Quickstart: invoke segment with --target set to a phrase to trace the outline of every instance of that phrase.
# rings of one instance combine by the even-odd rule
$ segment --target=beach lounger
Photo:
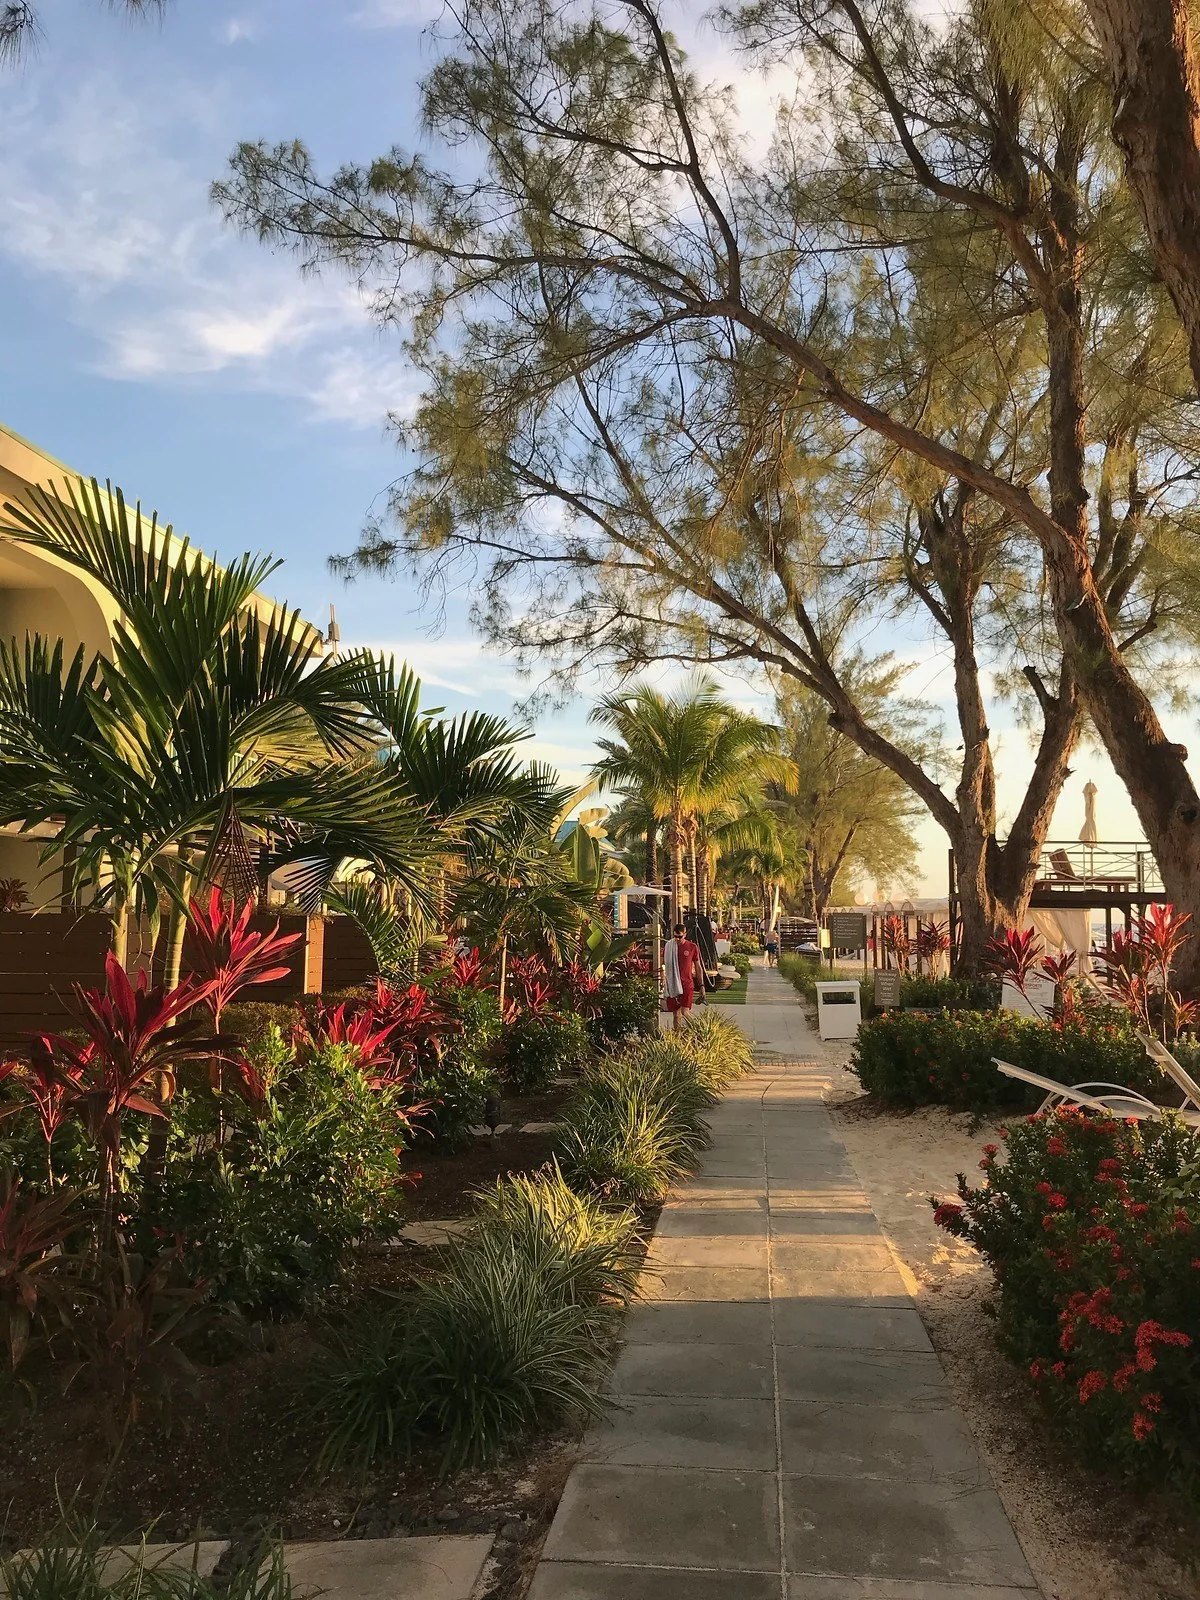
[[[1150,1035],[1139,1033],[1139,1038],[1149,1057],[1169,1076],[1184,1095],[1183,1105],[1180,1109],[1190,1121],[1189,1113],[1200,1114],[1200,1087],[1162,1042]]]
[[[1072,1104],[1108,1114],[1140,1120],[1161,1118],[1167,1108],[1159,1107],[1145,1097],[1126,1087],[1109,1083],[1097,1082],[1069,1086],[993,1057],[994,1064],[1002,1074],[1045,1090],[1046,1097],[1038,1108],[1039,1113],[1059,1104]]]

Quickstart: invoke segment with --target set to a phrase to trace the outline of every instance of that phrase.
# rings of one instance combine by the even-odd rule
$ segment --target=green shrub
[[[656,1030],[658,1011],[658,986],[653,978],[640,976],[633,976],[612,980],[606,978],[594,998],[600,1009],[589,1025],[592,1042],[598,1046],[623,1043],[630,1039],[651,1034]]]
[[[611,1204],[644,1205],[660,1202],[671,1188],[694,1169],[703,1138],[682,1129],[667,1107],[642,1097],[608,1104],[587,1097],[575,1103],[564,1118],[558,1145],[559,1159],[565,1176],[574,1187],[590,1191]]]
[[[751,959],[749,955],[734,951],[728,958],[728,963],[734,966],[741,978],[747,978],[751,969]]]
[[[959,1204],[941,1204],[934,1212],[939,1225],[974,1244],[993,1268],[998,1290],[998,1332],[1003,1349],[1026,1368],[1054,1419],[1097,1460],[1138,1475],[1173,1476],[1195,1494],[1200,1479],[1200,1135],[1175,1118],[1132,1125],[1064,1108],[1017,1124],[1004,1132],[1006,1160],[994,1144],[984,1149],[985,1187],[973,1189],[959,1179]]]
[[[328,1428],[324,1459],[368,1462],[390,1449],[409,1450],[424,1437],[441,1441],[445,1470],[487,1460],[530,1431],[596,1413],[603,1407],[594,1382],[599,1358],[613,1330],[616,1311],[633,1290],[635,1226],[631,1213],[613,1215],[569,1192],[559,1172],[499,1185],[480,1198],[479,1223],[470,1235],[445,1250],[437,1276],[420,1284],[396,1314],[363,1318],[345,1331],[319,1379],[316,1405]]]
[[[476,1233],[483,1232],[526,1252],[552,1245],[572,1258],[574,1293],[582,1302],[627,1302],[635,1293],[640,1260],[638,1245],[638,1218],[632,1208],[606,1209],[589,1196],[575,1192],[565,1180],[556,1161],[536,1174],[514,1174],[475,1194]]]
[[[705,1009],[692,1014],[686,1026],[678,1033],[669,1036],[672,1043],[688,1055],[711,1088],[721,1090],[751,1069],[753,1062],[753,1043],[742,1029],[733,1020],[718,1012]]]
[[[422,1064],[409,1082],[413,1102],[426,1104],[427,1108],[419,1121],[418,1134],[434,1138],[451,1149],[465,1142],[470,1128],[483,1123],[487,1097],[499,1086],[494,1060],[503,1029],[498,999],[491,992],[464,986],[451,993],[453,1014],[463,1025],[463,1031],[448,1038],[441,1060]]]
[[[517,1093],[536,1093],[548,1088],[557,1077],[580,1067],[590,1051],[587,1024],[579,1015],[547,1012],[542,1014],[524,1013],[504,1029],[501,1058],[503,1074],[510,1088]]]
[[[1129,1022],[1116,1013],[1105,1011],[1083,1021],[1062,1025],[1003,1012],[985,1013],[959,1011],[927,1015],[895,1012],[864,1022],[857,1035],[851,1066],[866,1090],[888,1104],[910,1107],[938,1102],[960,1110],[983,1111],[1006,1108],[1033,1108],[1045,1097],[1043,1092],[1000,1074],[993,1064],[993,1056],[1067,1085],[1101,1081],[1126,1086],[1147,1094],[1162,1086],[1162,1074],[1149,1062]]]
[[[693,1168],[708,1136],[703,1114],[726,1084],[749,1066],[752,1049],[743,1032],[725,1018],[703,1014],[678,1033],[647,1041],[591,1066],[563,1118],[558,1149],[564,1175],[573,1187],[589,1190],[608,1202],[626,1205],[656,1203]]]
[[[254,1106],[226,1093],[224,1142],[217,1149],[211,1104],[196,1096],[176,1119],[177,1136],[196,1152],[167,1162],[161,1226],[186,1241],[191,1269],[209,1281],[216,1296],[252,1315],[276,1315],[300,1309],[336,1279],[345,1248],[353,1239],[395,1223],[401,1210],[401,1154],[410,1137],[403,1088],[382,1086],[358,1066],[353,1046],[328,1044],[299,1058],[275,1033],[253,1058],[269,1083],[265,1096]]]
[[[904,976],[901,981],[901,1006],[915,1008],[980,1011],[996,1010],[1000,1007],[1002,985],[998,980],[944,977]]]
[[[761,954],[762,945],[757,935],[735,932],[730,937],[731,951],[736,955],[753,956]]]
[[[783,977],[788,980],[807,1003],[815,1007],[817,1003],[816,983],[830,981],[858,981],[861,1005],[865,1017],[874,1006],[874,976],[849,975],[835,970],[831,972],[828,965],[818,957],[800,955],[793,952],[781,952],[778,958],[778,969]]]

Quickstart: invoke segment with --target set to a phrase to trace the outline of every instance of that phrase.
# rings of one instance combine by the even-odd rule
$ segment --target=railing
[[[1163,885],[1158,865],[1148,845],[1143,842],[1105,842],[1092,845],[1074,841],[1065,844],[1051,841],[1044,845],[1039,863],[1037,889],[1050,891],[1094,888],[1113,893],[1162,893]]]

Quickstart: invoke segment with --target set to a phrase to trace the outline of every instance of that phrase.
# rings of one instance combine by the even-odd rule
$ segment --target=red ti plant
[[[319,1005],[310,1041],[316,1047],[327,1044],[352,1046],[356,1052],[359,1066],[365,1071],[391,1064],[395,1053],[391,1040],[396,1024],[381,1020],[372,1006],[357,1008],[344,1002],[332,1008]]]
[[[1191,915],[1176,912],[1171,905],[1153,905],[1139,917],[1136,933],[1116,930],[1109,946],[1097,957],[1104,970],[1104,986],[1109,995],[1127,1010],[1143,1033],[1159,1031],[1164,1042],[1195,1019],[1198,1007],[1170,989],[1170,975],[1175,956],[1191,936],[1186,930]]]
[[[927,923],[918,922],[915,946],[918,956],[928,962],[932,973],[936,965],[938,957],[950,950],[951,942],[947,924],[931,918]]]
[[[406,1070],[435,1065],[442,1059],[444,1037],[464,1032],[464,1023],[446,1013],[424,986],[416,983],[404,990],[393,987],[380,978],[370,1008],[376,1019],[390,1026],[389,1045],[397,1073],[402,1069],[402,1057]]]
[[[507,1024],[522,1014],[541,1016],[553,1010],[554,996],[549,970],[540,956],[532,955],[524,958],[513,958],[508,969],[510,987],[505,1008],[504,1020]]]
[[[1026,996],[1026,986],[1030,977],[1041,963],[1044,948],[1033,928],[1022,931],[1014,929],[1007,930],[1003,937],[990,940],[986,949],[983,963],[985,970],[1001,978],[1009,978],[1022,995]]]
[[[191,965],[195,974],[209,985],[204,1001],[213,1018],[214,1031],[219,1033],[224,1009],[242,989],[287,978],[290,968],[279,959],[303,937],[300,933],[280,935],[278,921],[270,931],[255,932],[248,927],[254,910],[254,899],[248,899],[240,912],[219,887],[212,888],[207,908],[193,898],[188,911]]]
[[[883,945],[892,956],[899,971],[907,971],[909,958],[911,951],[911,942],[905,919],[895,915],[890,915],[884,919],[881,932]]]
[[[0,1064],[0,1082],[12,1075],[28,1101],[33,1105],[45,1144],[46,1172],[48,1184],[54,1186],[52,1154],[53,1139],[65,1120],[69,1109],[80,1093],[78,1072],[57,1063],[45,1039],[35,1038],[31,1044],[31,1058],[29,1063],[11,1062]],[[8,1108],[0,1107],[0,1119],[18,1109],[15,1104]]]
[[[175,1068],[181,1061],[211,1055],[213,1040],[191,1038],[199,1018],[185,1018],[187,1013],[206,1000],[210,986],[187,979],[173,990],[150,984],[146,972],[140,973],[135,987],[111,951],[106,960],[105,989],[86,991],[76,985],[76,1017],[87,1037],[84,1045],[57,1035],[42,1036],[42,1042],[61,1069],[78,1084],[78,1101],[85,1124],[101,1156],[100,1172],[105,1242],[111,1219],[111,1203],[120,1169],[123,1122],[128,1110],[162,1118],[176,1086]]]
[[[559,974],[561,989],[559,998],[560,1004],[565,1003],[568,1008],[584,1018],[594,1018],[601,1010],[599,998],[602,982],[585,962],[576,960],[564,965]]]
[[[60,1247],[78,1223],[77,1194],[68,1190],[46,1198],[24,1189],[16,1178],[0,1189],[0,1334],[6,1346],[10,1371],[17,1367],[28,1346],[39,1297],[59,1255]]]
[[[1077,960],[1077,952],[1067,949],[1059,956],[1045,956],[1041,963],[1041,971],[1055,983],[1057,992],[1057,1020],[1065,1026],[1080,1020],[1086,1009],[1081,988],[1074,976],[1074,970]]]
[[[450,976],[453,983],[459,988],[487,988],[483,970],[483,961],[478,948],[474,947],[468,952],[459,952],[455,954],[451,963]]]
[[[248,927],[256,904],[250,897],[238,913],[233,900],[214,885],[206,907],[193,898],[188,909],[189,952],[194,973],[210,985],[204,1002],[212,1016],[214,1032],[219,1036],[224,1009],[245,988],[272,982],[288,976],[290,968],[278,959],[300,941],[302,934],[280,935],[278,921],[270,931],[256,932]],[[256,1072],[240,1059],[234,1062],[240,1084],[253,1103],[260,1103],[265,1088]],[[210,1062],[210,1080],[218,1095],[223,1088],[224,1056],[215,1053]],[[224,1110],[218,1103],[218,1143],[224,1140]]]

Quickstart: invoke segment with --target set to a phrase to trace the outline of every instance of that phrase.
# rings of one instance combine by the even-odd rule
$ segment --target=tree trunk
[[[707,914],[709,909],[710,870],[708,846],[704,839],[693,845],[694,857],[695,891],[695,906],[698,913]]]
[[[670,835],[669,840],[670,868],[671,916],[672,928],[682,920],[683,908],[684,862],[684,823],[681,815],[673,814],[670,820]]]
[[[856,822],[850,826],[834,860],[825,868],[818,868],[815,850],[810,854],[813,916],[818,921],[824,916],[832,896],[832,891],[860,825]]]
[[[689,899],[690,909],[699,910],[699,892],[697,846],[697,830],[694,819],[689,823],[687,844],[688,864]]]
[[[658,820],[651,818],[646,831],[645,840],[646,884],[652,886],[656,885],[658,881]]]
[[[1187,0],[1085,0],[1107,64],[1113,92],[1112,136],[1125,157],[1126,174],[1162,278],[1175,305],[1188,338],[1193,375],[1200,388],[1200,57]]]

